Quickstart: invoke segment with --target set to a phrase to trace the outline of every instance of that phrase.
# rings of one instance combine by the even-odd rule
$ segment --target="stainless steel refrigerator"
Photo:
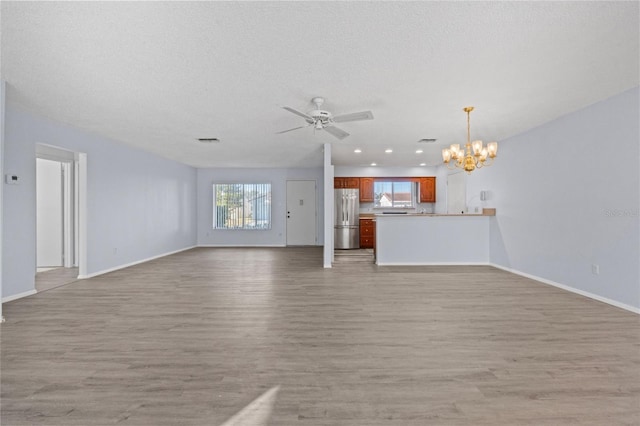
[[[359,189],[335,189],[335,208],[334,231],[334,249],[355,249],[359,248]]]

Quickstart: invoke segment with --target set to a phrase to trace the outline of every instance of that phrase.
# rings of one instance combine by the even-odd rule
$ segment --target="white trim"
[[[231,244],[199,244],[194,247],[200,247],[207,248],[205,247],[218,248],[226,248],[224,247],[233,248],[258,248],[279,247],[277,248],[284,247],[288,246],[285,244],[276,244],[254,245],[241,245]],[[304,246],[307,247],[316,247],[317,245]],[[291,247],[296,247],[295,245]]]
[[[76,159],[73,163],[73,184],[72,182],[73,193],[73,248],[74,246],[72,263],[73,267],[79,267],[80,247],[80,239],[79,235],[80,231],[79,215],[80,209],[79,196],[80,192],[79,183],[79,164],[78,155],[76,155]]]
[[[153,260],[188,250],[195,248],[197,246],[192,246],[177,250],[154,256],[144,259],[132,262],[114,267],[103,270],[89,274],[82,275],[78,275],[77,279],[86,279],[95,277],[101,275],[119,270],[133,266]]]
[[[5,128],[6,86],[6,81],[0,78],[0,179],[4,179],[4,146],[5,144],[4,140]],[[2,300],[4,282],[2,277],[4,268],[3,259],[3,230],[4,224],[3,215],[4,203],[3,199],[4,187],[4,182],[0,182],[0,301]],[[0,323],[3,323],[5,319],[2,313],[2,303],[0,303]]]
[[[506,267],[496,264],[490,262],[490,266],[518,275],[549,285],[586,297],[626,310],[640,315],[640,308],[636,307],[620,302],[601,296],[582,290],[563,284],[558,283],[547,279]]]
[[[78,244],[78,257],[79,277],[87,275],[88,265],[88,178],[88,168],[87,164],[88,158],[86,153],[77,152],[78,170]]]
[[[18,299],[36,294],[38,292],[34,289],[32,290],[13,295],[2,298],[2,303],[4,303],[12,301]]]
[[[46,144],[42,143],[36,143],[36,158],[46,159],[48,160],[65,163],[72,164],[75,160],[76,153],[72,151],[53,145]]]
[[[324,202],[323,223],[324,246],[323,251],[323,268],[331,268],[335,259],[334,248],[334,177],[335,171],[334,167],[331,163],[331,151],[332,147],[330,143],[325,143],[323,147],[323,198]]]
[[[60,162],[62,167],[63,181],[62,185],[63,225],[62,227],[63,231],[63,267],[70,268],[74,266],[74,256],[75,248],[73,244],[74,240],[74,221],[73,217],[74,209],[74,194],[73,163],[65,162]]]
[[[385,262],[383,263],[375,263],[379,266],[493,266],[487,262]]]

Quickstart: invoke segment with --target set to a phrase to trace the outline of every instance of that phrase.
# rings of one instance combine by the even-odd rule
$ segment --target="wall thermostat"
[[[5,182],[8,184],[16,185],[19,184],[20,180],[19,176],[10,174],[6,174],[5,177]]]

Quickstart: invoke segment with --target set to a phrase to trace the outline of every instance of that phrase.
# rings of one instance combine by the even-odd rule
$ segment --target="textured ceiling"
[[[639,2],[125,2],[1,2],[1,76],[9,83],[9,102],[55,119],[197,167],[301,167],[322,165],[321,144],[332,142],[335,165],[364,165],[374,161],[383,166],[415,166],[420,163],[438,164],[442,146],[466,140],[465,105],[475,105],[471,118],[471,138],[498,141],[635,86],[639,85]],[[308,112],[313,96],[326,97],[324,108],[336,114],[372,110],[375,120],[340,124],[352,136],[340,141],[325,132],[306,128],[277,136],[276,132],[305,124],[303,119],[280,108],[286,106]],[[205,145],[195,140],[201,137],[218,137],[222,143]],[[421,138],[437,138],[436,145],[417,144]]]

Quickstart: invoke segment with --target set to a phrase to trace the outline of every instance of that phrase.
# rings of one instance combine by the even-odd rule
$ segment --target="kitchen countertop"
[[[473,213],[457,214],[449,214],[427,213],[417,213],[395,214],[371,213],[362,213],[359,215],[360,219],[374,219],[377,217],[403,217],[412,216],[410,217],[419,216],[435,217],[454,216],[466,216],[464,217],[473,216],[475,217],[480,216],[494,216],[490,214]]]
[[[447,216],[487,216],[480,213],[451,214],[447,214],[425,213],[418,213],[396,214],[383,214],[382,213],[373,215],[376,217],[395,217],[418,216],[438,217]]]

